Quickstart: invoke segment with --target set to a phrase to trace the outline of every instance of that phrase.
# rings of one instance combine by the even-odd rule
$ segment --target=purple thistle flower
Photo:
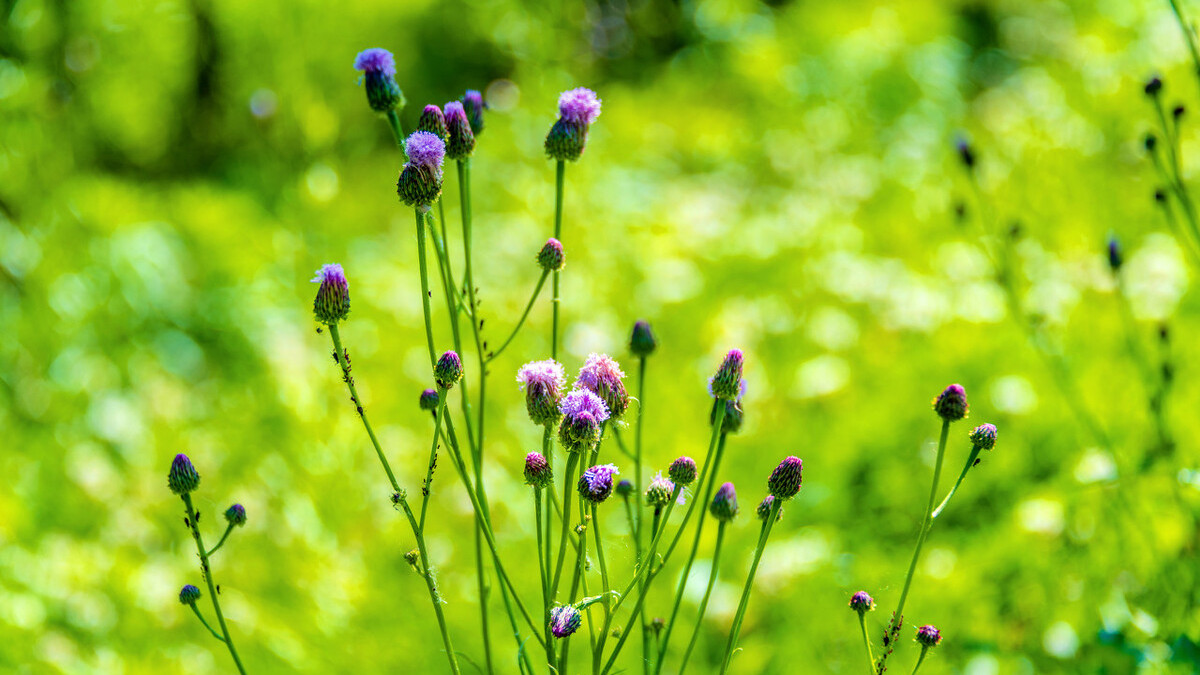
[[[675,486],[673,482],[666,478],[659,471],[650,482],[645,493],[647,505],[657,508],[661,508],[669,503],[674,492]]]
[[[393,77],[396,73],[394,58],[391,52],[382,48],[369,48],[359,53],[355,59],[354,68],[365,73],[378,73]]]
[[[582,498],[593,503],[602,503],[611,495],[613,488],[613,476],[620,473],[615,464],[595,465],[584,470],[580,477],[578,484],[579,493]]]
[[[617,362],[607,355],[591,353],[580,370],[575,383],[575,388],[591,391],[601,398],[614,418],[620,418],[628,408],[629,398],[623,382],[625,375]]]
[[[686,487],[692,483],[696,478],[697,474],[697,466],[695,462],[692,458],[685,456],[681,456],[674,461],[670,466],[668,470],[668,474],[672,482]]]
[[[740,349],[731,349],[724,358],[716,373],[709,381],[709,393],[717,398],[727,400],[737,400],[743,391],[741,382],[744,365],[744,355]]]
[[[427,131],[416,131],[406,139],[406,152],[410,163],[423,167],[440,174],[445,153],[445,146],[442,140],[434,133]]]
[[[608,408],[603,401],[592,392],[582,389],[576,389],[565,395],[559,405],[559,409],[563,416],[559,429],[559,440],[567,452],[579,452],[593,449],[599,441],[600,425],[609,418]]]
[[[989,450],[993,449],[997,438],[997,430],[994,425],[987,423],[977,427],[968,435],[973,444],[980,449]]]
[[[948,422],[954,422],[967,417],[969,410],[967,396],[964,388],[958,384],[952,384],[936,397],[933,403],[934,410],[942,419]]]
[[[799,492],[802,482],[802,460],[794,456],[787,456],[775,469],[768,480],[768,486],[770,494],[782,500],[789,499]]]
[[[314,316],[321,323],[327,325],[333,325],[345,319],[350,311],[350,302],[348,290],[348,283],[341,265],[336,263],[323,265],[311,282],[320,284],[313,306]]]
[[[403,166],[397,184],[397,193],[405,204],[426,211],[440,195],[443,177],[442,166],[446,150],[445,144],[436,134],[426,131],[416,131],[407,138],[405,147],[408,160]]]
[[[776,498],[772,495],[767,495],[756,508],[756,515],[760,520],[765,522],[769,516],[771,508]],[[776,515],[776,522],[782,518],[783,509],[781,505]]]
[[[735,517],[738,512],[738,506],[735,487],[732,482],[726,482],[720,486],[710,506],[710,512],[718,521],[725,522],[729,522]]]
[[[550,625],[552,634],[558,638],[564,638],[573,634],[581,626],[582,620],[582,615],[572,604],[553,608],[550,613]]]
[[[849,607],[861,615],[868,611],[873,611],[875,608],[875,603],[872,597],[864,591],[855,592],[849,602]]]
[[[941,642],[942,638],[939,630],[934,625],[925,625],[917,628],[916,641],[921,644],[925,649],[935,647]]]
[[[179,601],[184,605],[190,606],[195,604],[201,596],[201,592],[196,586],[189,584],[182,586],[179,595]]]
[[[545,456],[538,452],[529,452],[526,457],[525,462],[524,475],[526,479],[526,483],[537,488],[543,488],[550,484],[553,480],[553,472]]]
[[[461,359],[457,353],[452,350],[448,350],[442,354],[435,366],[434,371],[435,381],[440,388],[450,390],[456,383],[462,379],[464,371]]]
[[[518,371],[516,378],[526,395],[527,411],[531,420],[536,424],[546,426],[557,424],[561,418],[559,407],[566,380],[562,365],[551,359],[526,363]]]
[[[467,114],[473,134],[477,136],[481,133],[484,128],[483,112],[487,106],[484,102],[481,92],[468,89],[460,100]]]
[[[583,413],[589,414],[599,424],[609,419],[609,409],[603,400],[593,392],[587,389],[576,388],[567,394],[562,400],[559,406],[560,412],[568,418],[576,417]]]
[[[462,103],[458,101],[453,101],[446,104],[444,108],[444,115],[448,133],[447,154],[451,159],[461,160],[467,157],[472,153],[476,143],[475,136]]]
[[[581,87],[563,92],[560,96],[558,103],[560,117],[571,124],[588,126],[593,123],[601,112],[601,101],[592,90]]]
[[[185,495],[197,489],[200,482],[200,477],[190,460],[185,454],[177,454],[174,459],[168,477],[168,486],[174,494]]]
[[[247,520],[247,516],[245,508],[240,504],[232,504],[224,513],[224,517],[231,526],[244,526]]]

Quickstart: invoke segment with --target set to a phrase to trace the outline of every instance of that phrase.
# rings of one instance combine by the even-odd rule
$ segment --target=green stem
[[[636,421],[634,445],[634,476],[635,488],[639,494],[642,489],[642,457],[643,419],[645,404],[645,382],[647,360],[645,356],[639,356],[637,388],[638,406]],[[657,650],[652,643],[657,641],[651,636],[645,613],[640,618],[643,641],[643,664],[645,673],[650,673],[655,668],[651,662]],[[641,562],[642,556],[643,530],[643,513],[641,500],[637,500],[636,521],[631,520],[635,549],[635,559]]]
[[[346,357],[346,353],[341,343],[338,325],[329,323],[328,328],[333,344],[336,359],[343,372],[343,378],[348,388],[350,395],[379,460],[385,471],[394,492],[398,493],[402,491],[386,458],[379,442],[366,416],[363,405],[356,391],[354,380],[351,374],[351,367]]]
[[[233,523],[229,523],[223,535],[217,544],[212,549],[207,552],[207,554],[210,558],[223,545],[235,526]]]
[[[707,453],[699,478],[699,484],[704,485],[710,473],[715,477],[716,469],[715,465],[723,453],[723,446],[725,435],[721,431],[727,408],[722,400],[717,399],[717,412]],[[697,504],[697,500],[692,500],[682,522],[664,556],[659,569],[664,565],[679,542],[690,517]],[[701,508],[701,522],[702,523],[704,509]],[[710,493],[706,499],[711,497]],[[714,457],[718,458],[715,462]]]
[[[858,616],[860,623],[860,627],[866,651],[866,655],[868,659],[868,675],[875,675],[875,660],[873,655],[873,651],[865,626],[864,612],[858,612]]]
[[[438,359],[434,345],[434,340],[432,332],[432,325],[426,254],[425,235],[425,215],[420,208],[414,209],[415,217],[422,303],[424,318],[424,324],[431,370],[435,368]]]
[[[543,621],[546,625],[544,632],[544,638],[546,642],[546,654],[547,664],[553,664],[555,660],[552,637],[550,633],[549,622],[549,615],[551,606],[549,582],[550,583],[545,552],[547,547],[543,535],[543,510],[542,506],[543,494],[542,489],[534,487],[535,515],[535,526],[537,533],[538,561],[543,603]]]
[[[546,280],[550,273],[549,271],[543,271],[525,308],[516,325],[509,336],[501,346],[488,355],[487,360],[489,362],[499,356],[512,341],[516,336],[521,327],[522,327],[542,289]]]
[[[950,421],[944,419],[942,424],[930,493],[927,506],[923,517],[916,544],[897,607],[892,616],[885,634],[891,634],[897,630],[903,617],[903,610],[923,545],[931,528],[935,501],[947,443],[950,425]],[[890,649],[881,655],[879,665],[881,672],[890,653]]]
[[[448,631],[442,607],[443,603],[435,584],[423,534],[405,497],[401,496],[399,503],[409,521],[417,543],[422,565],[421,575],[425,580],[438,623],[445,651],[450,664],[451,672],[457,675],[461,673],[453,646]]]
[[[1183,34],[1194,65],[1196,75],[1200,80],[1200,50],[1197,46],[1195,37],[1192,30],[1183,14],[1180,6],[1177,0],[1169,0],[1171,7]]]
[[[234,646],[221,609],[213,580],[209,561],[198,526],[195,510],[189,493],[184,493],[180,496],[185,506],[189,527],[192,533],[201,562],[202,575],[207,585],[212,603],[224,641],[238,670],[242,675],[246,673]]]
[[[560,293],[560,271],[553,272],[552,328],[551,359],[558,360],[559,331]],[[554,237],[561,242],[562,237],[561,232],[562,222],[565,163],[562,159],[556,162],[555,215]]]
[[[571,485],[572,477],[579,462],[579,452],[568,452],[566,468],[564,472],[564,491],[562,505],[562,526],[560,534],[559,549],[553,580],[551,584],[551,598],[552,602],[556,600],[566,553],[567,541],[570,535],[570,507],[573,490]]]
[[[725,531],[726,521],[719,521],[718,530],[709,577],[705,592],[699,606],[697,619],[690,639],[679,668],[680,675],[684,672],[698,639],[704,616],[713,588],[718,577],[720,553]],[[658,671],[661,671],[661,666],[665,653],[666,642],[660,648],[658,656]]]
[[[921,666],[927,654],[929,647],[923,645],[921,652],[912,672],[912,675],[916,675],[917,672]]]
[[[428,463],[426,478],[422,490],[422,498],[419,523],[422,532],[424,532],[427,509],[432,490],[432,482],[437,460],[437,453],[440,431],[445,408],[445,401],[449,390],[437,385],[438,404],[435,414],[435,426]]]
[[[591,503],[591,509],[592,523],[591,523],[601,575],[601,592],[603,596],[603,605],[605,613],[605,625],[608,625],[611,614],[611,597],[609,593],[611,589],[603,550],[596,503]],[[598,674],[605,643],[608,634],[606,630],[599,635],[597,647],[593,654],[593,672]]]
[[[721,671],[722,675],[727,672],[733,656],[735,646],[739,636],[741,627],[748,604],[754,578],[773,525],[781,507],[781,500],[777,498],[772,501],[770,509],[763,527],[762,532],[742,594],[727,643]]]
[[[401,121],[398,113],[395,109],[387,110],[386,116],[395,139],[401,151],[402,156],[407,160],[405,145],[405,137]]]
[[[212,635],[216,639],[224,643],[225,639],[211,627],[201,614],[194,602],[190,606],[194,613],[204,626]]]
[[[955,484],[943,500],[932,513],[930,519],[936,519],[948,504],[965,478],[970,469],[973,467],[981,451],[980,445],[973,445],[972,450]]]

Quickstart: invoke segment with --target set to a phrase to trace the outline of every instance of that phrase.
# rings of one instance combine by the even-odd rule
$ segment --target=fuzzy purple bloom
[[[406,139],[406,152],[410,163],[427,168],[440,173],[445,153],[445,146],[441,138],[434,133],[426,131],[416,131]]]
[[[606,464],[593,466],[585,469],[580,477],[578,484],[579,493],[582,498],[593,503],[602,503],[611,495],[613,488],[613,476],[620,473],[615,464]]]
[[[573,418],[585,413],[590,415],[597,423],[602,423],[610,417],[608,408],[604,401],[593,392],[588,389],[581,389],[577,388],[568,393],[562,400],[559,406],[560,412],[568,418]]]
[[[768,486],[770,494],[782,500],[789,499],[799,492],[802,482],[802,460],[794,456],[787,456],[775,469],[768,480]]]
[[[593,392],[604,401],[612,417],[620,418],[628,408],[629,398],[623,382],[625,375],[617,362],[607,355],[594,353],[589,355],[584,365],[580,370],[574,386],[578,389],[583,389]]]
[[[188,457],[184,454],[177,454],[174,459],[168,477],[168,486],[174,494],[185,495],[197,489],[201,479]]]
[[[516,378],[526,395],[527,411],[531,420],[536,424],[546,426],[557,424],[561,417],[559,406],[566,380],[562,365],[555,361],[551,359],[525,363],[518,371]]]
[[[601,101],[592,90],[581,87],[563,92],[560,96],[558,103],[560,117],[568,122],[578,125],[589,125],[594,122],[601,112]]]
[[[370,48],[359,53],[355,59],[354,68],[365,73],[378,73],[393,77],[396,73],[394,58],[391,52],[382,48]]]
[[[873,611],[875,608],[875,603],[872,597],[864,591],[855,592],[849,602],[849,607],[860,614],[860,615],[868,611]]]
[[[582,621],[582,615],[572,604],[553,608],[550,613],[550,625],[552,634],[558,638],[564,638],[569,636],[576,632],[581,625]]]
[[[333,325],[346,318],[350,310],[350,300],[348,290],[348,282],[341,265],[336,263],[323,265],[311,282],[320,284],[313,306],[314,316],[321,323],[327,325]]]
[[[958,421],[966,417],[969,411],[967,396],[964,388],[958,384],[952,384],[936,397],[933,403],[934,410],[942,419],[948,422]]]
[[[936,647],[941,642],[942,637],[939,630],[934,625],[925,625],[917,628],[916,641],[926,648]]]

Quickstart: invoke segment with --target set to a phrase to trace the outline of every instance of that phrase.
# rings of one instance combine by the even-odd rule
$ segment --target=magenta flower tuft
[[[553,608],[550,613],[550,625],[552,634],[557,638],[564,638],[569,636],[576,632],[581,625],[582,621],[582,615],[572,604]]]
[[[389,51],[379,48],[371,48],[358,53],[354,63],[355,69],[364,73],[363,78],[369,105],[375,112],[388,113],[405,105],[405,98],[395,79],[396,70],[393,56]]]
[[[445,153],[445,147],[442,140],[437,134],[427,131],[416,131],[406,139],[406,152],[409,159],[409,163],[418,165],[440,174]]]
[[[527,411],[530,418],[535,424],[546,426],[557,424],[562,416],[559,407],[566,381],[562,365],[555,361],[549,359],[524,364],[518,371],[516,378],[521,388],[525,391]]]
[[[560,96],[558,104],[560,117],[567,122],[578,125],[590,125],[596,120],[601,111],[601,101],[593,91],[587,88],[581,87],[563,92]]]
[[[393,77],[396,73],[394,58],[391,52],[382,48],[369,48],[359,53],[356,57],[354,64],[354,68],[365,73],[379,73]]]
[[[589,413],[599,424],[609,419],[609,409],[603,400],[593,392],[587,389],[581,389],[577,388],[568,393],[560,403],[560,411],[564,416],[573,417],[583,413]]]
[[[615,464],[595,465],[584,470],[580,477],[578,484],[579,493],[582,498],[593,503],[602,503],[611,495],[613,488],[613,476],[620,473]]]
[[[864,591],[855,592],[849,602],[849,607],[861,615],[868,611],[873,611],[875,608],[875,603],[872,597]]]
[[[939,630],[934,625],[925,625],[917,628],[916,641],[926,648],[936,647],[941,642],[942,638]]]
[[[310,282],[320,284],[313,306],[314,316],[321,323],[327,325],[333,325],[345,319],[350,311],[350,302],[348,290],[348,283],[341,265],[336,263],[324,265],[321,269],[317,270],[316,275]]]
[[[553,472],[545,456],[538,452],[531,452],[526,455],[525,462],[524,475],[526,479],[526,483],[536,488],[542,488],[548,486],[553,480]]]
[[[604,401],[613,418],[621,418],[628,407],[629,397],[623,382],[625,375],[617,362],[607,355],[592,353],[587,359],[576,378],[575,387],[593,392]]]

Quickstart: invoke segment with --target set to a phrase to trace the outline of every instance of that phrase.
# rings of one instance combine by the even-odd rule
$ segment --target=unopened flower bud
[[[1110,235],[1107,246],[1108,260],[1111,271],[1115,274],[1119,271],[1123,264],[1123,252],[1119,241],[1115,235]]]
[[[634,324],[630,338],[629,349],[635,356],[644,357],[648,356],[654,352],[657,346],[656,339],[649,323],[644,320],[638,320]]]
[[[437,136],[445,142],[448,140],[448,133],[445,118],[441,108],[436,105],[426,105],[419,118],[417,126],[417,130],[432,133]]]
[[[245,508],[240,504],[233,504],[224,512],[224,516],[227,522],[232,526],[244,526],[247,520],[247,516]]]
[[[444,113],[448,136],[446,147],[447,156],[451,159],[460,160],[467,158],[472,154],[476,143],[475,137],[462,103],[458,101],[453,101],[445,104]]]
[[[978,426],[970,432],[969,437],[972,443],[980,449],[989,450],[993,449],[997,436],[997,430],[995,426],[989,423]]]
[[[174,459],[168,477],[168,486],[174,494],[181,495],[187,494],[197,489],[200,482],[200,477],[188,457],[184,454],[177,454]]]
[[[323,265],[311,282],[320,284],[313,306],[314,315],[318,322],[327,325],[334,325],[346,318],[350,310],[350,300],[348,290],[348,283],[341,265],[336,263]]]
[[[782,500],[787,500],[799,492],[802,482],[802,460],[794,456],[788,456],[774,470],[768,480],[768,486],[770,494]]]
[[[860,614],[860,615],[875,609],[875,603],[872,597],[866,591],[860,591],[853,594],[849,602],[849,607]]]
[[[634,487],[632,482],[626,479],[622,479],[617,485],[615,489],[616,494],[622,498],[626,498],[634,492]]]
[[[710,512],[719,522],[729,522],[736,516],[739,510],[736,495],[735,486],[730,482],[726,482],[719,487],[710,506]]]
[[[439,397],[437,391],[431,388],[427,388],[421,392],[419,399],[419,406],[421,410],[430,411],[436,411],[439,403]]]
[[[537,255],[537,261],[540,267],[546,271],[559,271],[563,269],[565,265],[565,253],[562,245],[560,241],[552,237],[546,242]]]
[[[1161,92],[1163,85],[1161,79],[1157,76],[1153,76],[1148,80],[1144,86],[1144,90],[1145,94],[1152,97],[1156,97]]]
[[[767,495],[756,508],[756,515],[760,520],[765,522],[769,516],[770,510],[776,498],[772,495]],[[782,518],[783,509],[781,505],[776,516],[776,522]]]
[[[483,113],[487,106],[484,102],[481,92],[474,90],[467,90],[460,100],[466,113],[473,134],[477,137],[484,130],[484,120]]]
[[[526,483],[536,488],[542,488],[548,486],[553,480],[553,472],[545,456],[538,452],[529,452],[525,459],[524,475],[526,480]]]
[[[709,383],[710,392],[714,397],[724,400],[737,400],[742,389],[741,381],[744,364],[744,355],[740,349],[732,349],[727,354],[717,371]]]
[[[550,626],[552,634],[558,638],[564,638],[573,634],[581,626],[582,620],[582,616],[578,609],[571,605],[566,605],[553,608],[550,613]]]
[[[936,397],[933,403],[934,410],[943,420],[951,422],[961,420],[967,416],[969,410],[966,391],[960,384],[952,384]]]
[[[462,379],[464,370],[460,357],[456,352],[450,350],[443,353],[439,359],[434,369],[434,373],[435,381],[440,388],[449,390]]]
[[[956,148],[961,162],[966,169],[972,170],[976,163],[976,158],[973,150],[970,144],[964,138],[959,138],[956,142]]]
[[[932,625],[925,625],[917,628],[916,641],[926,648],[936,647],[941,642],[942,638],[939,630]]]
[[[201,592],[195,585],[187,584],[182,587],[179,593],[179,600],[183,605],[190,606],[195,604],[201,598]]]
[[[412,549],[404,554],[405,561],[416,570],[419,562],[419,549]]]
[[[697,473],[697,467],[695,462],[692,458],[685,456],[681,456],[674,461],[670,466],[668,470],[668,475],[672,482],[685,487],[691,484],[696,479]]]
[[[647,488],[645,494],[646,502],[648,506],[659,508],[663,507],[670,503],[675,487],[669,479],[665,478],[659,473],[652,479]]]
[[[365,88],[370,107],[377,112],[385,112],[404,107],[405,99],[401,90],[394,78],[396,73],[393,56],[389,51],[379,48],[371,48],[357,54],[354,65],[355,69],[363,73]]]
[[[617,467],[611,464],[593,466],[584,470],[578,482],[578,490],[582,499],[594,503],[602,503],[611,495],[613,488],[613,476],[619,474]]]

